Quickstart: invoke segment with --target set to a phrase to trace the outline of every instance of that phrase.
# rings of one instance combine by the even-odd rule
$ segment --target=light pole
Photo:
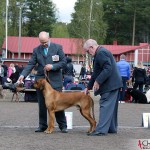
[[[134,45],[135,41],[135,29],[136,17],[136,8],[134,11],[133,23],[133,27],[132,40],[132,45]]]
[[[88,24],[88,39],[90,39],[91,35],[91,26],[92,12],[93,4],[93,0],[91,0],[90,7],[89,21]],[[89,57],[87,52],[86,54],[86,70],[88,67],[89,61]],[[90,58],[90,60],[91,60],[91,59]]]
[[[90,9],[89,19],[88,28],[88,38],[92,37],[91,36],[91,25],[92,13],[93,4],[93,0],[91,0]]]
[[[19,8],[19,34],[18,47],[18,59],[20,59],[21,55],[21,32],[22,18],[22,9],[23,5],[20,5]]]
[[[6,0],[6,22],[5,20],[6,24],[5,26],[6,32],[6,36],[5,41],[6,39],[6,45],[5,58],[7,58],[8,44],[8,10],[9,2],[10,1]]]

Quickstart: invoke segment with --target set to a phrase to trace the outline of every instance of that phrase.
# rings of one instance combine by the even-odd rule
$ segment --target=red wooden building
[[[15,63],[22,64],[26,64],[30,58],[32,54],[34,48],[40,44],[38,37],[21,37],[21,40],[19,40],[19,38],[15,36],[8,36],[8,47],[6,52],[6,42],[5,40],[2,46],[2,61],[6,64],[10,64],[10,62],[14,61]],[[146,43],[140,43],[140,44],[136,46],[126,45],[117,45],[117,41],[116,43],[115,41],[113,45],[101,45],[106,48],[112,52],[117,62],[119,59],[121,54],[125,54],[127,57],[127,61],[131,63],[132,64],[136,64],[138,60],[142,60],[145,65],[150,65],[150,44]],[[78,38],[51,38],[50,40],[53,42],[60,44],[63,46],[63,49],[66,55],[72,57],[73,62],[78,64],[85,61],[85,54],[83,51],[83,40]],[[7,51],[7,60],[5,59],[6,53]],[[20,57],[18,60],[18,56],[20,55]],[[17,45],[21,44],[20,45],[20,46]],[[20,48],[20,49],[18,48],[19,46]]]

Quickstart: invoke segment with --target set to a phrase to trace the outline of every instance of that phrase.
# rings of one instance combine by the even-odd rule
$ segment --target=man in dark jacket
[[[47,32],[43,31],[44,32],[40,32],[39,36],[39,40],[41,44],[38,47],[34,48],[32,56],[30,60],[27,65],[22,72],[21,75],[18,80],[20,82],[22,82],[25,77],[30,73],[32,69],[36,66],[37,72],[35,79],[36,80],[40,78],[45,78],[44,71],[45,68],[49,73],[49,77],[51,84],[51,85],[54,89],[58,91],[62,91],[62,73],[61,69],[66,65],[66,60],[65,55],[62,49],[62,46],[54,43],[50,42],[49,38],[49,34]],[[37,91],[37,96],[39,107],[39,126],[35,132],[42,132],[46,130],[47,128],[47,111],[45,103],[44,98],[42,91],[38,90]],[[67,133],[67,126],[66,119],[64,111],[60,111],[55,113],[56,120],[58,124],[60,129],[63,133]]]
[[[86,69],[84,63],[81,68],[80,75],[79,74],[79,79],[82,79],[80,80],[85,79],[86,73]]]
[[[92,39],[90,39],[85,42],[83,47],[85,51],[92,55],[94,57],[93,66],[93,73],[86,89],[84,90],[85,94],[87,94],[89,90],[93,88],[94,90],[94,94],[96,95],[100,94],[101,98],[100,99],[99,121],[96,128],[94,132],[87,135],[94,136],[98,136],[105,135],[108,133],[117,133],[117,120],[118,106],[119,94],[119,90],[122,86],[121,76],[120,75],[117,68],[116,63],[113,56],[110,51],[98,45],[96,41]]]

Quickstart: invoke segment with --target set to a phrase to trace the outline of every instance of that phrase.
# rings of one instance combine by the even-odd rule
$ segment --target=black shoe
[[[68,133],[68,132],[67,128],[64,128],[60,130],[62,131],[60,132],[64,133]]]
[[[36,132],[43,132],[47,129],[46,128],[42,128],[38,127],[35,131]]]
[[[95,131],[91,133],[86,134],[89,136],[104,136],[105,134],[104,133],[100,133],[96,131]]]
[[[108,133],[113,134],[117,134],[117,131],[108,131]]]

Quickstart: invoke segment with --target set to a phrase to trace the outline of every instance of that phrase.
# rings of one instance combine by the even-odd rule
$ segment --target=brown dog
[[[53,89],[50,84],[45,80],[47,79],[39,79],[34,83],[34,87],[38,89],[43,90],[43,94],[45,99],[45,103],[48,110],[49,116],[48,128],[45,131],[45,133],[52,133],[52,132],[54,128],[54,113],[68,108],[72,106],[76,106],[79,107],[80,111],[80,112],[84,118],[88,120],[90,124],[90,128],[88,131],[88,133],[90,133],[94,131],[96,126],[96,123],[94,115],[94,103],[92,98],[88,95],[86,95],[82,92],[74,92],[76,93],[71,92],[63,93],[64,92],[59,92]],[[92,108],[93,118],[91,115],[91,110]]]
[[[17,85],[15,90],[13,91],[13,95],[11,101],[15,100],[14,99],[15,94],[16,96],[16,97],[15,101],[18,102],[19,102],[19,97],[18,93],[21,92],[23,92],[25,89],[26,88],[21,86],[23,85]]]

